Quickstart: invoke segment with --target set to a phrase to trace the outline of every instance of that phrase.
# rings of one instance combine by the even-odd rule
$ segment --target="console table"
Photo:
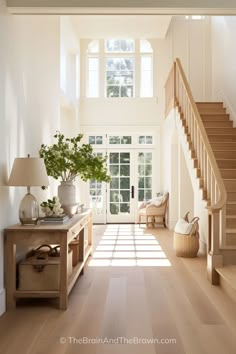
[[[15,308],[17,298],[59,298],[59,308],[65,310],[68,304],[68,296],[75,282],[79,275],[83,270],[86,260],[92,253],[92,213],[90,209],[87,209],[81,213],[74,215],[69,221],[63,224],[41,224],[28,226],[19,224],[11,226],[5,229],[5,250],[6,282],[7,304],[7,310],[11,310]],[[60,285],[58,291],[24,291],[16,288],[16,247],[21,245],[29,247],[36,247],[42,244],[53,244],[60,245]],[[79,263],[74,267],[71,275],[68,280],[67,270],[68,244],[79,234]],[[84,228],[88,226],[88,243],[84,243]]]

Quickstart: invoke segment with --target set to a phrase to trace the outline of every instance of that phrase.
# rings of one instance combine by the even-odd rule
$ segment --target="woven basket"
[[[199,236],[198,232],[194,235],[185,235],[177,233],[174,233],[174,248],[176,252],[176,256],[190,258],[196,257],[199,249]]]

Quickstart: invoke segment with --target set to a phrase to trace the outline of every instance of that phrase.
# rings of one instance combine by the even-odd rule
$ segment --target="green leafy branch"
[[[72,182],[78,175],[84,181],[91,179],[95,179],[98,181],[110,182],[111,179],[106,168],[106,157],[98,156],[94,153],[93,148],[90,144],[80,144],[83,135],[79,134],[73,138],[65,138],[65,136],[58,131],[54,136],[57,142],[49,146],[42,143],[39,153],[40,157],[44,159],[48,175],[56,179],[60,178],[63,181]]]

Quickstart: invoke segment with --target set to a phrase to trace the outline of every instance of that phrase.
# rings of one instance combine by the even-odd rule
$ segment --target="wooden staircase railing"
[[[180,60],[176,59],[171,69],[165,85],[166,101],[166,107],[165,114],[167,115],[173,107],[177,107],[180,115],[185,126],[188,141],[197,161],[206,198],[209,217],[208,248],[208,274],[212,283],[218,284],[218,274],[215,270],[216,267],[222,265],[223,259],[220,250],[220,246],[225,234],[225,214],[227,195],[225,187],[206,132],[201,119],[198,109],[194,100],[187,80],[181,64]]]

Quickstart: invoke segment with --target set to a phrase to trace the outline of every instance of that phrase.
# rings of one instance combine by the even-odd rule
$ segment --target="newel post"
[[[221,218],[220,210],[216,210],[209,212],[208,219],[208,243],[207,266],[207,273],[209,281],[214,285],[220,284],[219,283],[219,275],[216,271],[216,267],[221,267],[223,264],[223,256],[220,254],[219,243],[220,238],[221,234],[221,223],[220,216]]]

